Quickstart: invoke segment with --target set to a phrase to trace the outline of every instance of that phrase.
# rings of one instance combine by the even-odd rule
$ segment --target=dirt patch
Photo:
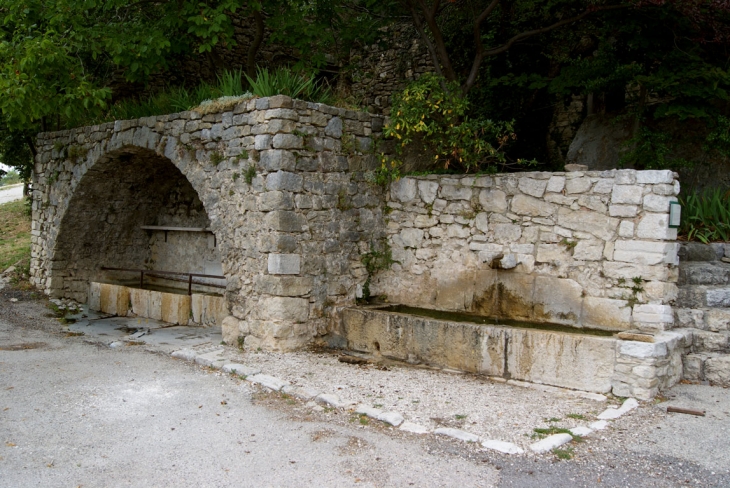
[[[33,349],[37,349],[47,347],[47,344],[43,342],[33,342],[29,343],[23,343],[10,345],[0,346],[0,350],[5,351],[19,351]]]

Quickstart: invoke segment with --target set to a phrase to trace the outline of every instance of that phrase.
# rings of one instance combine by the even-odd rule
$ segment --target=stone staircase
[[[680,261],[679,267],[678,294],[674,304],[675,326],[693,329],[691,352],[683,358],[684,379],[692,381],[707,381],[714,385],[730,386],[730,244],[718,244],[682,243],[679,253]]]

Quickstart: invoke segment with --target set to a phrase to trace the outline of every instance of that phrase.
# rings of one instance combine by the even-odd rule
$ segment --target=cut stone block
[[[256,374],[256,375],[247,376],[246,380],[254,384],[259,384],[270,390],[277,391],[281,390],[285,386],[290,383],[275,377],[263,374]]]
[[[299,254],[280,254],[270,253],[268,256],[268,270],[269,274],[278,275],[296,275],[300,273],[301,257]]]
[[[638,401],[632,398],[629,398],[624,402],[620,408],[610,408],[599,414],[597,418],[600,420],[612,420],[618,418],[639,406]]]
[[[260,368],[252,367],[237,363],[228,363],[223,365],[221,369],[222,371],[230,374],[234,374],[246,377],[257,375],[261,372]]]
[[[512,443],[502,441],[494,440],[486,440],[482,442],[482,447],[500,452],[507,454],[521,454],[525,451],[518,446]]]
[[[575,436],[579,436],[583,437],[588,435],[592,433],[593,429],[590,428],[585,426],[580,426],[569,429],[571,433]]]
[[[381,421],[397,427],[397,426],[401,425],[404,421],[403,417],[400,413],[396,412],[383,412],[376,417],[376,419]]]
[[[439,428],[434,430],[434,434],[447,436],[466,442],[472,442],[476,443],[480,440],[478,436],[458,429],[452,428]]]
[[[425,434],[430,433],[430,430],[425,427],[418,424],[413,423],[409,422],[404,422],[400,425],[399,430],[417,434]]]
[[[539,454],[548,452],[553,449],[572,441],[573,437],[569,434],[563,433],[555,434],[530,445],[530,449],[534,452]]]

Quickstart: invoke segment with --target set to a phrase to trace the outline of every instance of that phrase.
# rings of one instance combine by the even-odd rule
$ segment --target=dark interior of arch
[[[204,273],[210,270],[211,263],[220,263],[212,235],[206,233],[184,232],[167,232],[143,230],[141,226],[150,225],[201,228],[209,227],[209,220],[202,203],[192,185],[170,160],[145,149],[126,148],[107,156],[99,161],[83,176],[72,197],[59,229],[52,266],[54,275],[61,273],[63,277],[63,290],[52,290],[54,295],[67,297],[82,301],[86,301],[89,281],[138,281],[138,274],[100,271],[101,267],[110,267]],[[174,286],[175,282],[164,282]]]

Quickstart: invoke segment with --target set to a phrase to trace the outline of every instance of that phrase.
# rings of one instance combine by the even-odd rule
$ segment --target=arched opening
[[[89,299],[89,282],[109,283],[139,287],[141,277],[146,289],[187,295],[191,281],[193,291],[204,294],[223,294],[225,280],[183,275],[170,275],[162,272],[190,273],[206,275],[222,275],[221,262],[217,239],[210,229],[210,220],[196,191],[180,170],[168,159],[148,149],[126,147],[103,157],[86,172],[76,188],[60,224],[51,266],[54,285],[50,293],[84,302]]]

